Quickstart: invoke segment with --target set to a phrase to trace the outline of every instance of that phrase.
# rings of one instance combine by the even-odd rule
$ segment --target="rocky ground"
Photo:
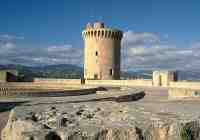
[[[18,98],[0,99],[1,103],[11,102],[15,101],[14,105],[5,110],[2,115],[16,105],[15,109],[11,111],[8,123],[2,134],[3,140],[13,140],[13,136],[17,140],[25,139],[34,140],[55,140],[66,140],[64,139],[73,140],[199,140],[200,138],[199,120],[200,114],[199,105],[200,101],[198,99],[192,100],[168,100],[167,91],[166,89],[142,88],[125,88],[120,90],[118,89],[98,92],[96,94],[76,96],[60,97],[27,98],[25,99],[21,98],[17,99]]]
[[[8,120],[8,117],[10,112],[8,111],[4,112],[1,112],[0,115],[0,133],[1,131],[5,126]]]

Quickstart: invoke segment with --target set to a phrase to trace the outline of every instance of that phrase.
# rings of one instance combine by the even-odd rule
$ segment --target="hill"
[[[15,65],[11,64],[13,65],[0,65],[0,69],[14,69],[18,70],[19,74],[19,80],[22,81],[33,81],[31,80],[35,77],[48,78],[67,78],[72,79],[81,78],[83,74],[83,71],[81,67],[75,65],[67,64],[56,65],[38,66],[33,67],[20,65]]]
[[[69,64],[50,65],[44,66],[37,66],[33,67],[21,65],[16,65],[10,64],[12,65],[0,65],[0,69],[14,69],[18,70],[19,74],[19,80],[22,81],[30,81],[34,78],[33,77],[50,78],[54,78],[73,79],[78,79],[83,77],[83,68],[75,65]],[[121,74],[121,79],[134,79],[139,78],[148,79],[152,79],[152,75],[153,71],[151,70],[139,70],[137,71],[122,71]],[[189,71],[179,70],[178,73],[178,80],[187,80],[200,81],[200,72],[198,71]]]

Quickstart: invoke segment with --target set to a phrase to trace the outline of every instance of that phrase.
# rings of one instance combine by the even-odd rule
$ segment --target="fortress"
[[[123,32],[117,29],[106,28],[103,22],[97,22],[92,25],[91,23],[88,23],[82,33],[82,36],[84,40],[84,78],[86,81],[89,80],[120,80],[120,68],[121,46],[121,40],[123,36]],[[176,72],[170,71],[155,71],[153,74],[153,79],[152,84],[155,86],[163,86],[167,87],[170,83],[170,81],[175,81],[177,80],[177,76]]]
[[[153,72],[152,79],[132,79],[120,80],[120,62],[121,40],[123,36],[122,31],[115,29],[106,28],[103,23],[98,22],[93,25],[88,24],[82,33],[85,45],[84,50],[84,79],[51,79],[35,78],[33,82],[9,82],[8,74],[4,71],[0,73],[0,97],[5,97],[0,99],[1,103],[4,104],[0,109],[8,109],[12,102],[16,103],[15,108],[11,112],[7,123],[1,133],[2,140],[88,140],[187,140],[191,139],[200,140],[200,129],[199,125],[200,121],[199,101],[200,93],[200,82],[190,81],[178,81],[178,79],[176,71],[169,71],[165,70]]]
[[[192,81],[178,81],[178,74],[174,71],[166,71],[168,70],[160,71],[154,71],[151,79],[135,79],[121,80],[120,77],[121,41],[123,36],[123,32],[119,30],[105,27],[104,23],[100,22],[97,22],[93,24],[88,23],[82,32],[82,36],[84,41],[84,79],[51,79],[35,78],[33,83],[29,82],[30,83],[20,83],[18,82],[6,83],[5,84],[6,80],[5,76],[0,76],[0,86],[4,80],[4,85],[6,84],[8,88],[11,84],[13,88],[17,88],[21,87],[26,88],[40,88],[44,89],[47,87],[51,89],[58,89],[62,89],[71,85],[86,86],[116,86],[121,87],[125,86],[134,87],[140,87],[167,88],[169,91],[169,95],[176,97],[199,96],[200,86],[200,82]],[[1,96],[1,89],[0,94]]]
[[[174,98],[190,97],[199,96],[200,82],[190,81],[178,81],[178,76],[176,71],[169,71],[165,70],[159,71],[154,71],[151,79],[138,79],[124,80],[120,80],[120,73],[121,41],[123,36],[123,32],[119,30],[105,27],[104,23],[100,22],[93,23],[95,24],[88,23],[85,28],[82,32],[82,36],[84,41],[84,79],[82,80],[61,80],[62,82],[67,83],[73,83],[72,81],[76,84],[78,83],[86,85],[100,86],[125,86],[142,87],[165,88],[169,89],[169,95]],[[52,80],[46,79],[38,79],[34,79],[36,83],[61,82],[57,79]]]
[[[105,83],[109,82],[107,80],[120,80],[120,68],[121,46],[121,40],[123,36],[123,32],[117,29],[106,28],[103,22],[97,22],[92,25],[91,23],[88,23],[82,33],[82,35],[84,42],[84,78],[86,82],[90,80],[106,80],[105,82]],[[177,79],[177,75],[175,72],[171,71],[155,71],[153,74],[153,80],[151,83],[155,86],[163,86],[167,87],[170,83],[170,81],[176,81]],[[146,86],[150,85],[144,82],[144,86]],[[139,82],[142,84],[142,81]]]

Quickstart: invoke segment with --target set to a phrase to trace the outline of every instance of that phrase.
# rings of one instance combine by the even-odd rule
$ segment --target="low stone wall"
[[[169,87],[172,88],[177,88],[192,89],[196,89],[200,90],[200,82],[185,81],[179,81],[177,82],[170,82],[170,83]]]
[[[8,97],[6,96],[11,97],[57,97],[72,96],[76,96],[92,94],[97,93],[95,92],[99,89],[97,88],[87,88],[79,89],[63,90],[40,90],[42,89],[34,90],[25,90],[23,89],[19,90],[3,89],[3,91],[0,87],[0,97]]]
[[[137,80],[85,80],[85,84],[88,85],[103,85],[120,86],[153,86],[152,81],[153,80],[139,79]],[[80,79],[51,79],[39,78],[35,78],[34,81],[34,83],[41,84],[63,84],[74,85],[78,85],[82,84],[82,80]]]
[[[142,79],[144,80],[87,80],[86,79],[85,84],[92,85],[105,85],[110,86],[108,85],[113,86],[146,86],[150,87],[148,86],[153,86],[152,81],[153,80],[146,80]]]
[[[78,84],[74,84],[56,83],[52,82],[52,83],[43,82],[45,83],[23,82],[10,82],[6,83],[0,83],[0,97],[3,96],[48,96],[67,96],[71,94],[75,95],[76,94],[83,94],[93,92],[98,88],[95,86],[84,85]]]
[[[168,91],[168,98],[171,99],[178,99],[189,98],[200,97],[200,90],[189,89],[183,88],[170,88]]]
[[[27,82],[11,82],[7,83],[0,83],[0,87],[12,89],[17,89],[15,90],[22,89],[63,89],[76,88],[80,88],[81,85],[79,84],[73,84],[57,83],[52,83],[54,82],[50,83],[44,82],[45,83],[39,82],[41,83]]]
[[[40,83],[55,84],[81,84],[81,79],[57,79],[43,78],[34,78],[34,83]]]

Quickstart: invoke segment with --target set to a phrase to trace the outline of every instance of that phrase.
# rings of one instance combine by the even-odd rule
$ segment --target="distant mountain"
[[[152,79],[152,77],[153,71],[151,70],[140,70],[136,71],[133,71],[123,72],[121,76],[123,80],[124,79],[135,78]],[[200,71],[196,71],[192,70],[188,71],[184,70],[186,71],[182,70],[178,70],[177,72],[178,76],[178,80],[182,80],[195,81],[200,81]]]
[[[121,75],[121,79],[152,79],[152,73],[154,73],[150,70],[140,70],[138,71],[130,71],[122,72]]]
[[[181,70],[177,71],[178,73],[178,80],[182,80],[195,81],[200,81],[200,71],[190,70],[192,71],[182,71]]]
[[[81,78],[83,75],[83,69],[80,67],[75,65],[67,64],[54,65],[40,66],[33,67],[20,65],[16,65],[10,64],[12,65],[0,65],[0,69],[14,69],[18,70],[20,79],[22,81],[33,81],[31,80],[35,77],[50,78],[68,78],[72,79]]]
[[[82,78],[83,76],[83,68],[75,65],[69,64],[50,65],[44,66],[37,66],[33,67],[20,65],[9,64],[11,65],[0,65],[0,69],[14,69],[18,70],[20,79],[18,80],[23,81],[31,81],[34,77],[49,78],[62,78],[73,79]],[[151,70],[139,70],[137,71],[125,71],[127,72],[122,71],[121,74],[121,79],[141,79],[139,78],[146,79],[152,79],[152,75],[153,71]],[[178,80],[185,80],[200,81],[200,71],[184,71],[179,70],[178,73]]]

